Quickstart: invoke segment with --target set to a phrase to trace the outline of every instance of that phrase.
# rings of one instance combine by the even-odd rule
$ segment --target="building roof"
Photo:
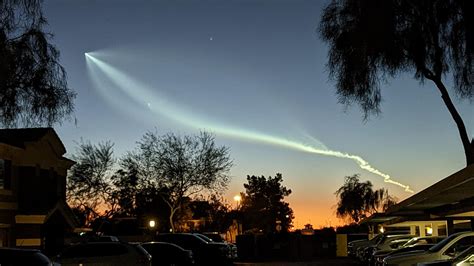
[[[445,178],[425,189],[395,205],[390,208],[384,213],[379,213],[368,218],[360,223],[375,223],[400,224],[405,221],[415,221],[444,219],[448,217],[456,219],[474,218],[474,165],[471,165]]]
[[[61,144],[64,150],[64,146],[60,140],[54,129],[50,127],[44,128],[24,128],[4,129],[0,129],[0,143],[2,143],[21,148],[25,148],[25,143],[37,141],[44,137],[46,134],[50,133],[54,134]]]
[[[439,211],[454,211],[459,208],[461,203],[470,200],[474,197],[474,165],[471,165],[447,177],[427,188],[397,204],[386,211],[386,214],[391,215],[398,215],[423,214],[439,215]]]

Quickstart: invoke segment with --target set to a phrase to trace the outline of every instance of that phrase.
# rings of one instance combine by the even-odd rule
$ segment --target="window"
[[[10,189],[11,187],[11,161],[9,160],[0,159],[0,189]]]
[[[474,244],[474,236],[467,236],[463,238],[462,238],[457,241],[447,249],[444,253],[444,254],[449,256],[452,257],[456,256],[458,254],[468,248]]]

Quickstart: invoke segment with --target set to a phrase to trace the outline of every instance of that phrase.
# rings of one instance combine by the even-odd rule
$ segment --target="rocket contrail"
[[[320,155],[348,159],[354,161],[360,168],[383,178],[383,181],[403,188],[407,192],[413,193],[409,186],[394,180],[389,175],[382,172],[372,166],[360,156],[332,150],[328,149],[325,145],[315,138],[311,137],[314,142],[319,144],[318,147],[283,138],[257,132],[220,125],[194,115],[193,112],[184,110],[183,107],[178,107],[167,101],[165,95],[157,95],[151,87],[129,76],[123,72],[99,59],[92,53],[85,53],[89,73],[93,76],[93,80],[100,89],[105,97],[115,105],[117,105],[119,100],[115,95],[119,93],[124,93],[138,104],[142,106],[146,106],[153,112],[161,115],[184,125],[199,129],[204,125],[211,129],[216,133],[230,137],[270,144],[287,148]],[[100,71],[114,84],[114,88],[119,88],[121,91],[105,92],[102,84],[95,71]],[[124,102],[120,107],[127,106]],[[136,110],[131,112],[137,112]]]

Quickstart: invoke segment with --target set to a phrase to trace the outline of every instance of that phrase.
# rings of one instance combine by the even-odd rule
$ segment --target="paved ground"
[[[242,262],[238,262],[234,263],[234,265],[239,266],[254,266],[252,265],[259,266],[321,266],[325,265],[336,266],[354,266],[358,265],[357,261],[347,258],[333,258],[331,259],[317,259],[312,261],[298,262]]]

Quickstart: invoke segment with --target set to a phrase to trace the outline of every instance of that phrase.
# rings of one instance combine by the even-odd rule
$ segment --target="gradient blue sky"
[[[88,73],[84,53],[95,52],[106,62],[151,88],[157,96],[165,96],[167,103],[181,109],[184,115],[190,114],[220,124],[246,130],[259,132],[308,144],[315,144],[311,137],[323,142],[328,148],[361,156],[382,172],[418,191],[464,167],[465,161],[457,130],[434,85],[430,83],[421,85],[407,73],[383,85],[383,114],[364,123],[360,109],[355,105],[347,109],[338,103],[333,82],[329,81],[326,69],[327,47],[319,38],[316,31],[324,1],[285,0],[167,1],[110,1],[101,0],[65,1],[46,1],[44,11],[49,23],[48,29],[55,34],[53,41],[61,52],[61,61],[68,73],[69,86],[77,92],[76,109],[77,124],[66,122],[56,128],[69,153],[74,152],[75,142],[82,138],[94,142],[109,140],[114,142],[117,157],[135,147],[137,141],[147,130],[156,130],[160,133],[194,134],[199,130],[150,111],[144,101],[142,105],[123,95],[121,104],[112,104],[110,96],[104,97]],[[226,194],[230,203],[236,193],[243,190],[246,175],[275,175],[278,171],[284,175],[284,184],[294,191],[288,200],[296,215],[295,224],[300,227],[309,222],[316,227],[340,223],[334,215],[336,199],[334,191],[343,184],[344,176],[360,173],[363,180],[371,180],[376,187],[384,186],[401,200],[410,195],[398,187],[384,183],[382,178],[360,169],[354,161],[312,154],[254,141],[248,141],[217,134],[216,139],[219,144],[229,146],[235,165],[231,170],[232,181]],[[453,96],[470,134],[474,131],[474,110],[468,101],[460,101]],[[199,128],[214,131],[204,122]]]

